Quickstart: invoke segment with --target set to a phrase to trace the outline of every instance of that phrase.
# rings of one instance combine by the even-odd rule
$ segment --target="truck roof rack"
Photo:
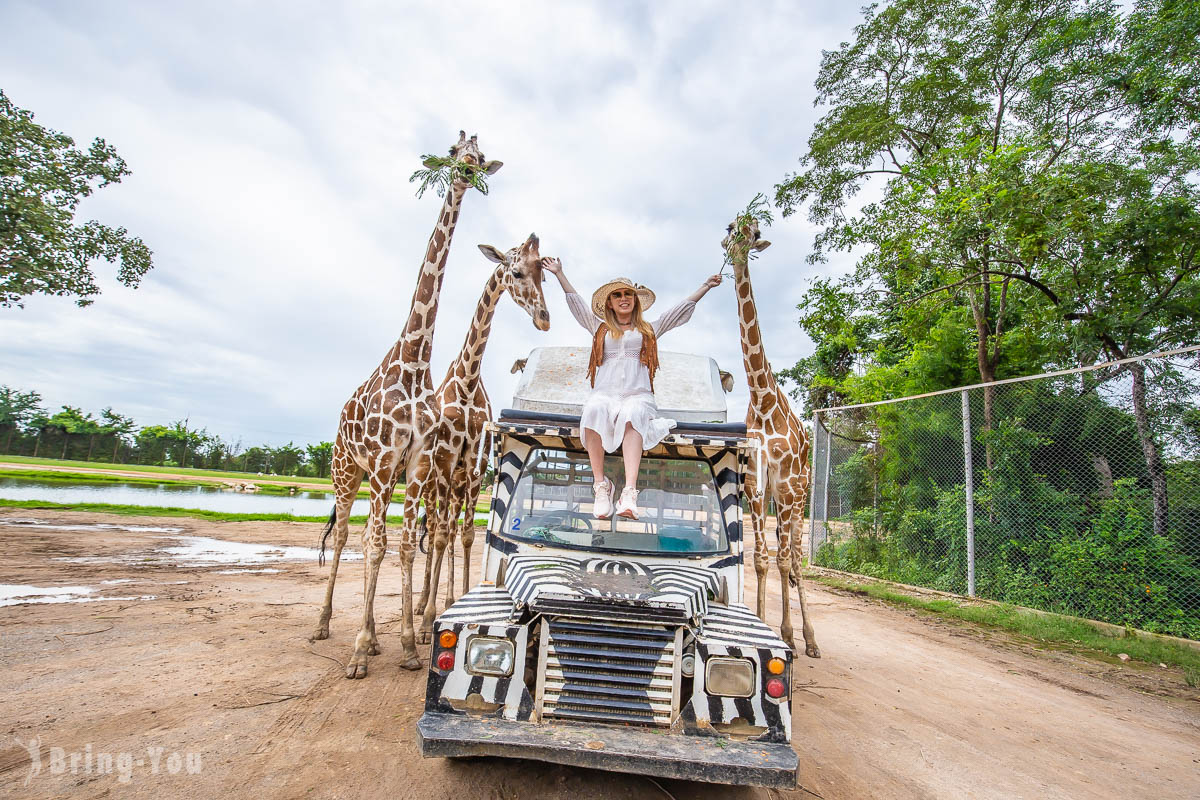
[[[523,422],[578,427],[580,422],[580,417],[576,415],[509,409],[502,409],[499,416],[500,422]],[[709,434],[742,437],[747,435],[746,425],[742,423],[723,423],[681,422],[672,430],[673,434]]]

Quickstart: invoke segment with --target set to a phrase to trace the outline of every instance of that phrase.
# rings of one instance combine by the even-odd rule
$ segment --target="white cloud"
[[[103,294],[86,310],[65,299],[31,298],[24,309],[0,312],[0,383],[41,391],[50,405],[114,406],[146,425],[185,417],[229,439],[308,442],[332,438],[342,402],[376,364],[401,330],[439,201],[431,192],[418,201],[407,179],[423,152],[444,153],[462,127],[478,135],[486,156],[506,162],[487,196],[467,196],[447,268],[434,352],[435,383],[462,342],[469,316],[491,267],[474,247],[483,241],[506,249],[536,230],[544,253],[561,256],[581,291],[622,273],[653,285],[666,308],[721,267],[720,240],[731,215],[794,168],[819,111],[811,107],[820,50],[849,37],[858,12],[821,4],[756,4],[753,12],[724,3],[306,4],[184,5],[149,3],[113,4],[8,3],[0,11],[0,69],[9,98],[82,144],[99,134],[116,146],[135,174],[87,201],[82,213],[127,227],[154,248],[156,266],[136,292],[116,285],[101,264]],[[814,231],[802,217],[790,217],[767,231],[775,246],[752,265],[764,336],[773,365],[788,366],[812,348],[794,323],[806,276],[846,271],[848,259],[813,268],[805,263]],[[547,283],[553,333],[539,335],[514,303],[501,302],[484,376],[496,406],[506,405],[515,381],[508,366],[534,346],[582,337],[555,285]],[[728,283],[705,298],[686,334],[671,334],[663,347],[709,353],[738,376],[742,369],[735,309]],[[742,387],[730,397],[730,418],[740,420],[748,396]]]

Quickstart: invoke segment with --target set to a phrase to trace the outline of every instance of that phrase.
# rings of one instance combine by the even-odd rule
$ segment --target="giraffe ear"
[[[503,162],[494,160],[486,162],[483,166],[483,168],[487,175],[494,175],[503,166]]]
[[[489,261],[501,264],[506,263],[507,259],[497,248],[491,245],[481,244],[477,247]]]
[[[756,251],[761,251],[766,249],[771,246],[771,242],[766,240],[759,240],[752,245],[751,248]]]

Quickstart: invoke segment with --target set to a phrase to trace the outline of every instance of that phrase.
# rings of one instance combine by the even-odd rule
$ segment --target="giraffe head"
[[[538,330],[545,331],[551,326],[542,288],[544,277],[539,250],[539,238],[532,232],[525,242],[503,253],[492,245],[479,245],[480,251],[491,261],[500,265],[496,270],[502,286],[519,306],[527,311]]]
[[[463,162],[472,167],[479,169],[488,175],[493,175],[503,166],[503,162],[497,161],[487,161],[479,149],[476,134],[466,138],[465,131],[460,131],[459,141],[449,149],[449,155],[453,158]],[[455,182],[461,184],[461,188],[465,188],[471,184],[459,177]],[[428,162],[425,166],[431,166]]]
[[[769,247],[771,243],[761,238],[757,220],[751,215],[740,215],[727,228],[727,234],[722,241],[722,247],[725,251],[729,260],[735,267],[747,264],[750,251],[762,251]]]

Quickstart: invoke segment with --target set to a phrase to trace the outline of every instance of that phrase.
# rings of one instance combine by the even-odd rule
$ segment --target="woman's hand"
[[[724,277],[719,273],[713,275],[706,279],[698,289],[690,296],[687,299],[692,302],[697,302],[712,288],[714,288],[722,283]]]
[[[568,294],[577,293],[565,275],[560,259],[552,257],[544,257],[541,261],[541,265],[544,270],[556,276],[564,292]]]

